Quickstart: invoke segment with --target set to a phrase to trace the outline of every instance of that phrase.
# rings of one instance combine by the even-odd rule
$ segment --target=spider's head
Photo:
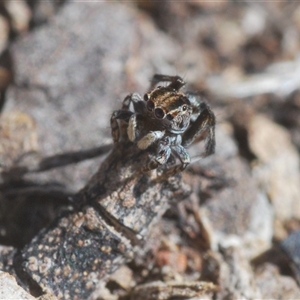
[[[190,123],[190,119],[193,112],[191,104],[187,97],[184,94],[172,89],[168,87],[160,87],[160,86],[143,96],[146,103],[146,107],[151,117],[161,124],[164,128],[170,132],[177,134],[183,133],[186,130]]]

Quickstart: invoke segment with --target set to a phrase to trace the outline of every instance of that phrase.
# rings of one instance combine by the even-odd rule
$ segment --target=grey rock
[[[30,295],[17,284],[15,279],[14,278],[14,277],[7,273],[0,271],[0,299],[17,299],[28,300],[32,300],[36,299],[36,298]]]
[[[37,124],[39,152],[42,157],[70,151],[80,151],[96,147],[110,142],[109,118],[113,109],[119,108],[123,97],[128,93],[137,91],[144,92],[153,73],[158,72],[176,73],[170,62],[176,58],[176,46],[168,37],[156,30],[146,17],[133,8],[125,5],[104,3],[83,3],[69,2],[52,18],[46,26],[41,26],[34,31],[18,40],[11,48],[16,68],[15,73],[15,83],[7,92],[5,111],[19,110],[33,117]],[[78,190],[98,168],[99,160],[84,163],[74,168],[73,166],[41,176],[27,175],[28,180],[38,180],[42,182],[56,180],[66,185],[73,190]]]

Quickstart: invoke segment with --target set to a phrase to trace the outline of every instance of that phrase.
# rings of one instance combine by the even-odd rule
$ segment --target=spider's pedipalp
[[[139,140],[137,144],[140,149],[146,149],[156,141],[160,139],[164,136],[165,132],[166,131],[151,131],[141,139]]]
[[[121,133],[121,130],[118,123],[118,120],[122,120],[126,122],[128,122],[133,113],[133,112],[125,110],[119,110],[113,112],[110,119],[111,133],[113,140],[114,143],[116,143],[119,141]]]

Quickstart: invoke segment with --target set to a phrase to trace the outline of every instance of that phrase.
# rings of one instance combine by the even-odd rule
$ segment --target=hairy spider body
[[[143,149],[154,148],[154,156],[149,163],[142,167],[142,171],[149,171],[167,163],[170,158],[172,153],[181,160],[181,165],[175,165],[167,173],[175,173],[184,169],[190,162],[190,158],[185,148],[194,142],[196,137],[200,136],[200,139],[206,139],[205,156],[212,154],[215,148],[215,118],[214,114],[210,108],[197,94],[180,92],[180,89],[186,84],[181,77],[156,74],[152,79],[149,92],[145,94],[143,98],[137,93],[130,94],[124,99],[122,109],[114,112],[111,118],[112,137],[116,144],[122,135],[126,135],[130,141],[136,143],[138,148]],[[155,86],[160,82],[169,82],[168,86]],[[134,112],[129,110],[132,102]],[[118,120],[124,121],[119,124]]]

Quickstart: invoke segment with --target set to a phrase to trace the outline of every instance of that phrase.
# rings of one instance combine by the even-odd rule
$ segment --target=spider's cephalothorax
[[[114,142],[118,142],[122,131],[126,131],[126,136],[130,141],[135,142],[140,149],[146,149],[151,146],[155,149],[154,156],[150,161],[143,169],[145,171],[151,170],[167,163],[172,153],[180,159],[181,163],[180,165],[172,167],[169,173],[175,173],[184,169],[190,162],[190,158],[185,148],[191,144],[198,136],[202,139],[206,138],[205,156],[212,154],[215,148],[215,138],[214,134],[215,122],[215,117],[211,109],[206,103],[201,101],[201,97],[196,94],[179,92],[185,83],[180,76],[157,75],[153,77],[149,92],[145,94],[143,98],[136,93],[127,96],[124,100],[122,109],[114,112],[111,118],[111,122],[112,134]],[[160,82],[169,82],[168,86],[155,86]],[[123,120],[125,123],[125,128],[119,125],[117,120]],[[129,110],[132,102],[134,111]]]
[[[164,87],[159,86],[159,87],[144,95],[144,99],[146,102],[146,106],[149,116],[154,122],[158,124],[164,129],[171,133],[178,134],[182,134],[188,127],[190,123],[191,114],[193,113],[193,109],[190,102],[187,97],[183,94],[174,89],[169,87],[170,86]]]

